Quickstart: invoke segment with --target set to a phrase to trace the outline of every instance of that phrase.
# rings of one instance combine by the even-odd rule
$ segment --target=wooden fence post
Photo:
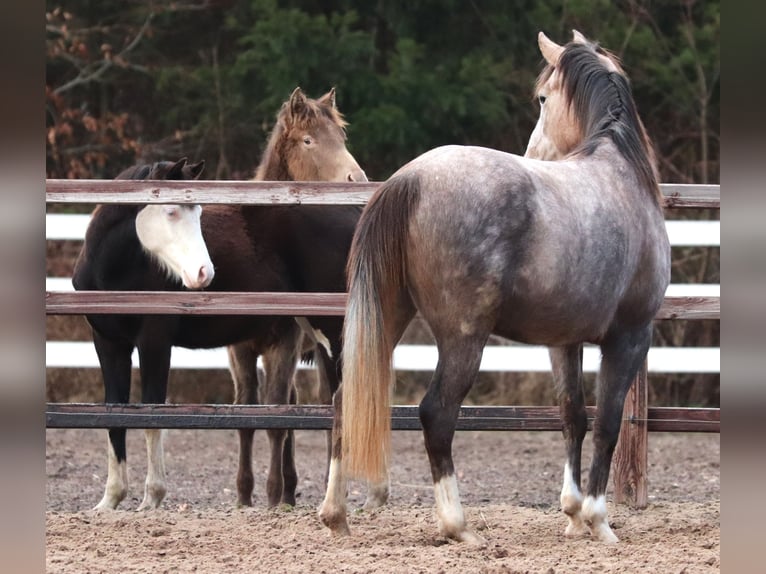
[[[632,385],[625,402],[622,427],[613,459],[614,503],[627,503],[635,508],[645,508],[648,503],[647,473],[648,469],[648,387],[647,364],[645,360]]]

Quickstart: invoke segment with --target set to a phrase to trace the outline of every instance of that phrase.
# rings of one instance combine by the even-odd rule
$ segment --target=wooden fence
[[[89,203],[216,203],[258,205],[297,205],[364,204],[380,183],[360,183],[213,181],[52,180],[46,180],[46,203]],[[310,405],[122,405],[49,403],[46,407],[46,428],[269,428],[328,429],[332,422],[332,406]],[[46,291],[46,314],[173,314],[343,315],[345,307],[345,293],[135,292],[104,291],[94,292],[70,292]],[[614,461],[615,501],[642,507],[647,504],[647,431],[720,432],[720,409],[647,407],[647,372],[645,364],[633,386],[626,402],[623,428]],[[557,407],[504,406],[500,407],[462,407],[458,423],[459,430],[561,430]],[[686,296],[665,298],[657,320],[720,319],[720,297]],[[720,189],[718,185],[680,185],[662,184],[667,208],[720,208]],[[392,429],[397,430],[421,429],[416,406],[395,406],[392,410]],[[589,423],[593,420],[594,409],[589,407]]]

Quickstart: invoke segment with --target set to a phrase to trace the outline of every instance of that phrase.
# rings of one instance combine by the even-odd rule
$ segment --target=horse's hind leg
[[[227,347],[229,359],[229,368],[234,385],[234,404],[258,404],[258,374],[257,363],[258,353],[251,341],[241,343]],[[252,446],[255,429],[238,429],[239,443],[239,462],[236,482],[237,488],[237,506],[252,506],[252,494],[254,486],[254,480],[252,466]]]
[[[263,395],[263,402],[267,404],[288,404],[298,357],[299,347],[299,332],[296,325],[282,340],[277,346],[271,348],[263,354],[264,367],[266,374],[266,382]],[[287,484],[291,491],[286,491],[285,476],[297,475],[294,465],[294,459],[286,460],[284,456],[285,442],[288,436],[288,431],[284,429],[267,429],[270,446],[270,462],[267,483],[267,498],[269,507],[277,506],[281,502],[286,504],[295,505],[295,490],[297,479]],[[286,462],[292,468],[284,468]]]
[[[293,506],[296,504],[296,492],[298,480],[297,471],[295,463],[295,444],[294,429],[289,429],[286,435],[283,448],[282,463],[282,468],[283,488],[282,492],[281,503]],[[297,393],[291,378],[289,394],[289,404],[293,405],[297,404]]]
[[[166,400],[168,375],[170,366],[171,346],[163,342],[150,344],[144,343],[139,343],[139,353],[142,391],[142,403],[151,404],[164,404]],[[163,444],[165,429],[146,429],[145,434],[147,454],[147,472],[144,491],[144,497],[137,510],[155,509],[159,507],[167,491]]]
[[[587,429],[587,417],[582,382],[582,345],[572,345],[574,346],[550,348],[549,352],[552,364],[554,381],[557,389],[567,453],[567,462],[564,469],[563,483],[560,499],[562,510],[568,517],[569,521],[565,532],[566,536],[579,536],[590,532],[580,516],[583,499],[581,488],[581,461],[582,445]]]
[[[602,541],[611,543],[619,541],[608,524],[606,505],[606,493],[612,456],[619,436],[625,398],[632,382],[645,358],[651,342],[651,323],[645,327],[635,331],[614,333],[609,334],[601,344],[602,357],[597,386],[597,415],[593,426],[594,455],[590,470],[587,493],[582,506],[582,518],[591,530],[592,534]]]
[[[485,544],[484,540],[467,528],[459,494],[452,456],[452,444],[457,420],[461,403],[475,381],[479,368],[486,336],[477,336],[469,338],[452,338],[446,341],[439,341],[438,334],[439,360],[435,373],[426,393],[419,406],[419,411],[434,484],[435,499],[440,531],[444,536],[473,544]]]
[[[131,367],[131,358],[133,346],[129,344],[114,342],[103,337],[94,330],[93,335],[94,344],[100,363],[105,391],[105,403],[128,403],[130,399]],[[95,506],[94,510],[116,509],[120,502],[127,496],[128,488],[128,476],[126,456],[126,428],[113,428],[108,430],[107,446],[108,462],[107,479],[104,494],[100,502]]]

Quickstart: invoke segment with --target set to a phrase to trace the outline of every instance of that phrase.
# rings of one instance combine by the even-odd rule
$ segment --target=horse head
[[[190,205],[173,205],[149,204],[141,209],[136,216],[135,227],[139,240],[144,248],[171,276],[179,278],[185,287],[192,289],[203,289],[211,283],[215,273],[201,230],[201,208],[200,204]],[[199,178],[204,168],[204,160],[194,164],[187,164],[187,159],[183,158],[176,162],[160,162],[153,164],[145,179],[162,180],[195,180]]]
[[[367,177],[346,146],[345,121],[336,106],[335,87],[316,100],[307,97],[298,86],[279,110],[276,124],[255,179],[266,180],[328,181],[350,182],[367,181]]]
[[[573,39],[568,45],[562,46],[552,41],[541,31],[538,35],[538,46],[547,65],[538,78],[535,92],[540,105],[540,113],[538,121],[530,138],[525,156],[536,159],[551,160],[561,159],[578,147],[586,136],[586,129],[573,106],[573,94],[570,87],[564,81],[560,60],[566,49],[572,45],[586,46],[596,54],[599,61],[607,71],[624,75],[616,58],[589,40],[577,30],[573,30]]]

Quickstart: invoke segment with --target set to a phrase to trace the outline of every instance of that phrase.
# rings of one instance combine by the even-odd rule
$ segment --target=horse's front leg
[[[582,344],[565,347],[549,348],[554,381],[558,394],[563,433],[566,445],[567,459],[564,470],[560,500],[562,511],[568,516],[568,524],[565,530],[565,536],[575,537],[589,534],[589,529],[582,519],[581,512],[583,497],[581,490],[581,461],[582,445],[587,429],[587,416],[582,381]]]
[[[252,341],[231,345],[227,349],[229,360],[229,368],[234,385],[234,404],[258,404],[258,372],[257,363],[258,353]],[[239,462],[236,482],[237,488],[238,506],[252,506],[252,496],[254,485],[254,479],[252,465],[252,448],[254,433],[254,428],[238,429],[239,445]]]
[[[485,337],[452,339],[439,343],[439,362],[429,387],[419,406],[419,414],[422,426],[433,479],[437,514],[439,519],[439,528],[442,535],[463,542],[479,545],[487,544],[484,539],[467,528],[458,488],[452,456],[452,444],[461,403],[475,380],[480,364]]]
[[[332,434],[332,453],[329,468],[326,492],[325,497],[318,510],[318,516],[321,522],[330,529],[334,535],[349,535],[349,530],[347,520],[347,481],[342,466],[342,393],[343,389],[342,384],[335,393],[333,397],[334,412]]]
[[[94,329],[93,334],[94,345],[98,356],[103,379],[106,403],[128,403],[130,399],[131,369],[131,357],[134,345],[109,340],[102,336]],[[107,457],[108,463],[106,484],[104,494],[100,502],[95,506],[93,510],[107,510],[116,509],[120,502],[128,495],[128,474],[126,456],[126,428],[113,428],[108,430],[107,445]]]
[[[164,404],[167,396],[167,383],[170,365],[171,345],[164,343],[152,343],[140,342],[138,347],[140,364],[142,395],[142,403],[149,404]],[[164,458],[163,441],[165,433],[165,429],[146,429],[145,434],[147,454],[147,473],[145,482],[144,497],[137,510],[155,509],[159,507],[167,492],[166,475]]]
[[[597,414],[593,428],[594,454],[590,470],[586,496],[582,505],[582,517],[594,536],[603,542],[614,543],[619,541],[608,523],[606,500],[606,492],[613,453],[618,440],[622,420],[625,397],[639,369],[645,360],[651,341],[651,323],[644,328],[634,331],[610,333],[601,344],[602,358],[597,384]]]

